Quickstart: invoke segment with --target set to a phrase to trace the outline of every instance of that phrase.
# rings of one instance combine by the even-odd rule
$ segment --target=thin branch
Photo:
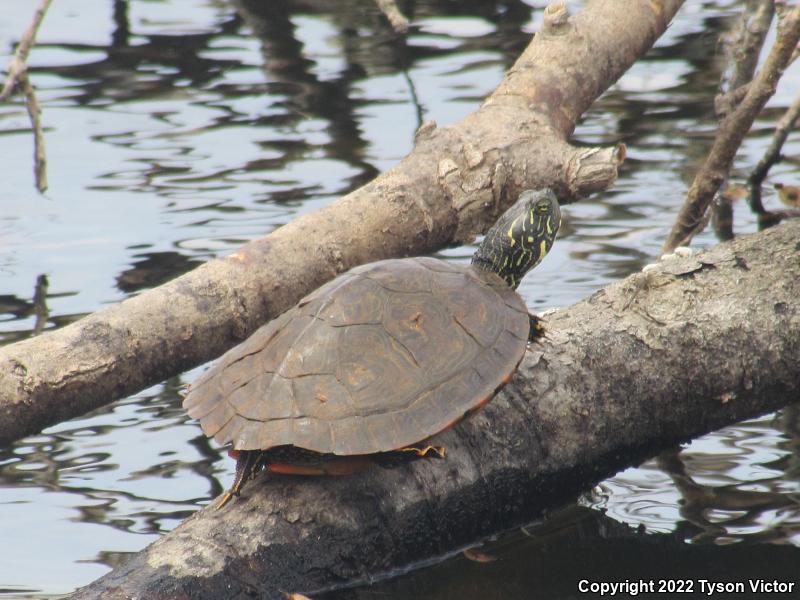
[[[776,40],[761,71],[753,81],[744,99],[720,125],[713,145],[705,162],[696,175],[683,205],[662,249],[662,254],[669,253],[677,247],[688,244],[694,235],[703,229],[707,211],[717,191],[726,178],[736,153],[744,137],[750,129],[755,119],[774,92],[800,38],[800,6],[786,13],[779,21]]]
[[[733,90],[742,85],[751,81],[755,73],[761,50],[773,20],[775,9],[774,0],[748,0],[747,9],[743,16],[740,35],[732,52],[734,57],[733,69],[730,80],[730,89]]]
[[[775,8],[773,0],[749,0],[744,9],[737,29],[724,39],[730,64],[720,89],[728,92],[718,94],[714,101],[717,118],[721,120],[734,110],[746,95],[753,77],[762,48],[774,16]]]
[[[409,22],[396,5],[395,0],[375,0],[378,6],[390,23],[395,32],[399,34],[405,34],[408,30],[409,26]]]
[[[775,7],[773,0],[747,0],[736,28],[728,35],[722,36],[728,63],[721,79],[720,92],[714,99],[715,114],[720,123],[741,103],[748,93],[764,43],[774,17]],[[734,236],[733,228],[734,218],[733,202],[747,194],[743,186],[726,186],[724,183],[716,194],[703,222],[710,216],[710,221],[715,234],[720,241],[731,240]],[[705,228],[704,223],[697,228]]]
[[[8,66],[8,73],[0,97],[3,101],[9,98],[15,87],[19,87],[24,94],[27,111],[29,115],[34,135],[34,169],[35,183],[39,192],[44,192],[48,186],[46,170],[46,159],[43,129],[41,122],[41,109],[28,75],[27,57],[34,42],[39,27],[52,0],[40,0],[30,24],[24,33]]]
[[[750,194],[751,206],[755,206],[755,200],[762,210],[757,212],[764,212],[761,202],[761,187],[770,169],[781,157],[780,152],[788,136],[800,117],[800,93],[780,119],[776,127],[771,141],[765,153],[748,178],[748,183],[751,189]],[[757,193],[757,199],[753,198]]]
[[[29,52],[34,42],[38,29],[49,6],[52,0],[41,0],[35,12],[32,20],[28,28],[23,35],[17,47],[16,51],[9,64],[7,76],[0,96],[0,100],[6,100],[10,95],[16,83],[20,81],[20,77],[27,69],[26,63]]]
[[[45,149],[45,145],[43,129],[41,122],[41,109],[37,100],[34,89],[28,76],[27,68],[25,68],[17,74],[17,78],[25,97],[26,107],[32,124],[34,136],[34,173],[36,186],[39,192],[43,193],[48,188],[48,182],[46,170],[47,163]]]

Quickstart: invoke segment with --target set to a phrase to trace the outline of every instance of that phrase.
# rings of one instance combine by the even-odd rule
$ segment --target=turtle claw
[[[232,450],[228,453],[236,453],[237,462],[234,482],[229,490],[228,489],[216,506],[216,510],[220,510],[235,496],[239,496],[242,487],[251,479],[253,479],[258,472],[263,466],[263,456],[261,451],[238,451]]]
[[[435,446],[427,445],[429,446],[419,447],[413,446],[399,449],[400,452],[408,452],[420,457],[432,457],[445,458],[446,451],[444,447],[440,446]]]
[[[223,508],[236,494],[231,490],[227,490],[220,501],[215,505],[215,510],[219,510]]]

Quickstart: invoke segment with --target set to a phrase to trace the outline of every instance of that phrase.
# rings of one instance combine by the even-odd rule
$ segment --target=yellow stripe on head
[[[513,246],[515,242],[514,229],[516,224],[519,218],[515,218],[512,222],[507,232],[507,236],[511,239],[512,243],[512,247]]]

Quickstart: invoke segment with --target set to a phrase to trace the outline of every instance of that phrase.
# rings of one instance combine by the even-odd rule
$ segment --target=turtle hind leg
[[[401,448],[393,451],[376,454],[373,457],[374,462],[380,466],[386,468],[393,468],[420,458],[437,458],[441,459],[445,457],[446,452],[445,448],[441,446],[423,445],[418,445]]]
[[[238,452],[234,481],[230,489],[226,491],[216,506],[216,510],[220,510],[235,496],[239,496],[242,487],[251,479],[253,479],[258,472],[263,466],[263,452],[258,450],[252,451],[242,451]]]
[[[534,314],[529,314],[530,328],[528,343],[534,343],[540,340],[546,336],[546,331],[542,319]]]

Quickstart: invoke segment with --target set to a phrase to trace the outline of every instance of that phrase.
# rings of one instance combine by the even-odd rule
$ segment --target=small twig
[[[8,73],[0,96],[0,100],[6,100],[10,95],[15,85],[19,80],[20,74],[27,69],[26,65],[29,52],[35,40],[36,34],[46,11],[52,0],[41,0],[34,14],[32,21],[23,35],[11,60],[8,67]]]
[[[693,236],[701,230],[706,213],[715,194],[726,178],[735,155],[744,137],[770,97],[774,94],[778,82],[800,38],[800,6],[786,13],[779,21],[777,38],[760,72],[753,81],[744,99],[720,125],[713,145],[705,162],[696,175],[677,218],[662,249],[662,254],[669,253],[679,246],[688,244]]]
[[[403,34],[407,32],[409,27],[409,22],[396,5],[395,0],[375,0],[378,6],[390,23],[396,33]]]
[[[48,185],[46,167],[47,163],[45,149],[45,145],[43,128],[41,122],[41,110],[35,94],[34,89],[30,82],[26,68],[18,73],[17,78],[21,88],[25,97],[26,107],[32,124],[34,136],[34,173],[36,186],[39,192],[43,193],[47,189]]]
[[[7,100],[13,91],[15,87],[19,87],[24,94],[27,111],[29,115],[34,135],[34,167],[35,183],[39,192],[44,192],[48,186],[46,170],[46,158],[43,128],[41,122],[41,109],[28,75],[27,57],[35,40],[36,34],[43,18],[52,0],[40,0],[28,29],[24,33],[8,66],[8,73],[0,96],[0,100]]]

